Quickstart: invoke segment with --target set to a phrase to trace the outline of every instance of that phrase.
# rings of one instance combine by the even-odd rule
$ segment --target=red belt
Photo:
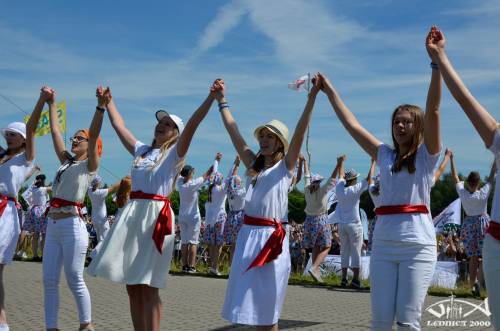
[[[13,201],[16,205],[16,208],[19,208],[19,206],[16,198],[3,195],[0,194],[0,217],[2,216],[5,209],[9,201]]]
[[[267,241],[262,249],[257,256],[246,270],[247,271],[254,267],[260,267],[271,261],[275,260],[282,252],[282,247],[286,232],[281,223],[274,219],[268,218],[258,218],[244,215],[244,224],[256,226],[271,226],[275,227],[275,230]]]
[[[490,221],[489,226],[487,230],[487,234],[488,232],[491,236],[500,241],[500,223],[494,222],[495,221]]]
[[[165,201],[164,205],[160,212],[156,221],[155,226],[153,233],[152,238],[160,254],[162,254],[163,244],[165,236],[172,234],[172,216],[170,210],[170,200],[166,197],[159,195],[151,194],[140,191],[134,191],[130,193],[130,199],[143,199],[159,201]]]
[[[80,202],[69,201],[64,199],[54,197],[49,201],[49,205],[47,208],[45,212],[45,216],[46,218],[51,208],[60,208],[64,207],[73,206],[77,207],[78,212],[79,216],[83,219],[84,218],[82,213],[81,210],[84,206],[84,203]]]
[[[425,205],[417,205],[403,204],[405,205],[400,205],[382,206],[375,209],[376,216],[377,215],[384,215],[403,214],[422,213],[426,214],[429,213],[428,207]]]

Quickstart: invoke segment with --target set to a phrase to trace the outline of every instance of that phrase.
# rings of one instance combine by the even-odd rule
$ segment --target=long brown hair
[[[131,179],[129,176],[125,176],[120,182],[116,195],[116,203],[119,208],[124,207],[127,202],[128,201],[131,190]]]
[[[416,169],[415,164],[416,155],[419,145],[423,142],[424,128],[424,113],[420,107],[414,105],[404,104],[397,107],[394,111],[391,118],[391,131],[393,143],[396,151],[396,159],[392,169],[393,172],[397,172],[401,171],[403,167],[407,168],[409,173],[414,173]],[[393,130],[395,117],[398,111],[405,111],[409,112],[412,118],[414,132],[409,150],[405,155],[401,155],[399,145],[396,141]]]

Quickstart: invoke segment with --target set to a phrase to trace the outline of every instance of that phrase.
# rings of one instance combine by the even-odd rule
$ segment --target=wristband
[[[96,110],[100,111],[101,112],[105,112],[106,110],[106,108],[98,106],[96,106]]]
[[[432,62],[431,61],[430,66],[433,70],[439,70],[439,68],[437,64]]]
[[[226,102],[222,102],[224,103],[219,103],[219,111],[221,111],[225,108],[229,108],[228,103]]]

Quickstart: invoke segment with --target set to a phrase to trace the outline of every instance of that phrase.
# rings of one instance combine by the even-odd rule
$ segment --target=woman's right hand
[[[439,53],[444,51],[446,40],[443,33],[435,26],[432,26],[427,36],[426,41],[426,49],[432,61],[435,62],[435,58],[437,57]]]
[[[55,99],[56,91],[48,86],[43,86],[41,89],[40,95],[40,99],[49,104],[54,103],[55,101]]]
[[[210,95],[219,102],[219,103],[224,101],[225,99],[225,84],[223,80],[224,79],[219,78],[215,80],[210,89]]]
[[[105,90],[102,86],[98,86],[96,90],[96,95],[99,107],[106,108],[109,103],[111,102],[112,98],[112,96],[110,88],[108,86]]]
[[[333,86],[329,79],[323,74],[322,73],[318,73],[317,75],[321,82],[321,89],[324,93],[328,94],[328,93],[333,91]]]

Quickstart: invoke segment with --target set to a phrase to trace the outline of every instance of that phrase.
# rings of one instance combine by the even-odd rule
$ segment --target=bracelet
[[[96,106],[96,110],[100,111],[101,112],[105,112],[106,110],[106,108],[98,106]]]
[[[433,70],[439,70],[439,68],[437,64],[432,62],[431,61],[430,66]]]
[[[222,102],[224,103],[219,103],[219,111],[221,111],[225,108],[229,108],[228,103],[226,102]]]

